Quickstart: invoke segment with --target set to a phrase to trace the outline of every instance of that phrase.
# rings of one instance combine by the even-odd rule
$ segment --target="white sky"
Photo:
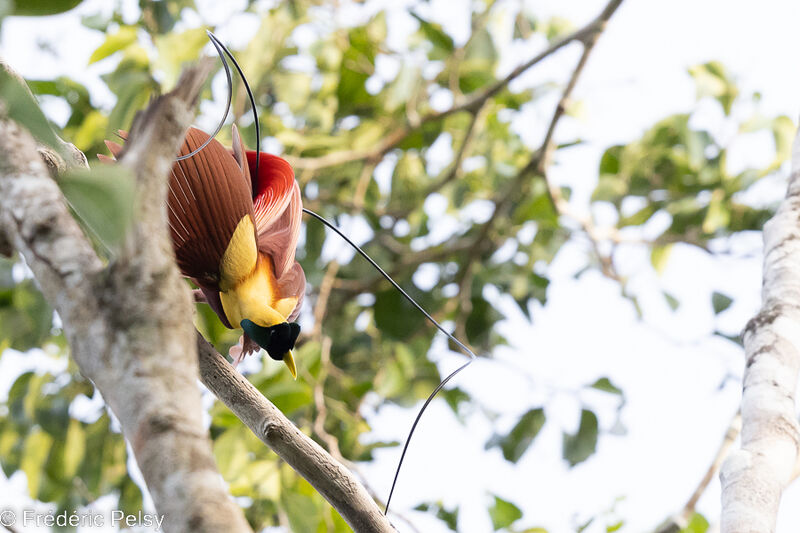
[[[492,492],[519,504],[526,513],[519,526],[544,526],[552,533],[573,531],[575,524],[615,506],[616,512],[595,522],[587,531],[600,532],[619,518],[626,520],[623,532],[649,531],[684,504],[706,469],[738,404],[742,354],[735,345],[708,335],[717,327],[728,333],[738,333],[759,306],[760,257],[711,259],[691,247],[676,249],[662,278],[652,275],[646,250],[630,246],[617,263],[641,298],[646,320],[638,321],[630,304],[620,298],[618,286],[593,272],[576,281],[571,277],[584,261],[587,246],[578,241],[564,249],[548,271],[551,281],[548,306],[534,309],[534,325],[529,325],[520,314],[501,327],[513,346],[495,351],[496,361],[479,361],[457,378],[457,384],[479,399],[476,409],[499,413],[499,429],[506,430],[529,408],[544,405],[549,420],[535,444],[516,466],[505,462],[498,451],[482,449],[493,429],[482,415],[468,417],[466,426],[459,423],[441,400],[434,403],[418,429],[398,485],[392,508],[410,517],[425,532],[446,531],[439,521],[409,510],[423,500],[443,500],[446,506],[461,505],[459,529],[466,533],[491,531],[486,508]],[[714,0],[661,2],[625,0],[597,46],[574,94],[585,103],[582,120],[564,119],[558,132],[559,140],[586,139],[586,145],[559,154],[552,178],[576,188],[575,205],[581,209],[595,181],[598,158],[606,146],[635,139],[644,129],[667,114],[690,111],[694,105],[694,85],[685,71],[690,65],[720,59],[737,78],[743,93],[760,90],[764,114],[783,113],[795,118],[800,110],[800,72],[795,67],[800,38],[797,28],[800,5],[790,1],[751,2]],[[67,73],[97,88],[96,76],[111,66],[86,67],[85,61],[102,38],[80,30],[76,16],[64,16],[45,20],[10,19],[4,23],[0,51],[22,74],[34,78]],[[621,419],[628,432],[625,436],[601,435],[597,455],[570,471],[561,459],[561,430],[575,431],[582,402],[598,411],[601,428],[609,431],[615,422],[617,399],[601,393],[573,391],[605,375],[626,392]],[[368,415],[375,439],[404,439],[415,411],[386,407]],[[561,14],[581,26],[604,6],[603,0],[575,0],[571,2],[528,2],[535,14]],[[462,42],[469,26],[464,1],[432,0],[427,12]],[[551,79],[564,80],[580,52],[576,46],[566,50],[514,84],[518,87]],[[387,494],[400,449],[382,450],[364,472],[378,494]],[[537,108],[515,123],[531,147],[537,145],[552,110]],[[784,498],[777,532],[795,531],[800,523],[800,489],[793,487]],[[0,390],[4,391],[29,358],[7,354],[0,361]],[[218,32],[222,39],[242,43],[255,28],[242,17],[234,17],[231,26]],[[719,483],[715,478],[698,507],[713,523],[719,512]],[[764,150],[755,138],[741,144],[732,164],[763,160]],[[736,304],[715,321],[709,302],[713,289],[735,296]],[[11,493],[16,506],[24,502],[24,479],[17,477],[12,482],[0,481],[0,491]],[[510,48],[502,68],[507,70],[536,51],[536,46]],[[396,6],[397,16],[392,18],[390,39],[398,39],[413,26]],[[39,38],[57,43],[60,59],[33,52]],[[233,7],[202,1],[207,18],[226,17]],[[761,198],[773,201],[783,193],[781,180],[772,180],[762,189]],[[760,237],[751,235],[736,242],[739,250],[758,253]],[[683,302],[677,313],[670,313],[660,292],[663,287]],[[463,359],[436,351],[443,372],[456,367]],[[92,12],[102,2],[91,0],[81,11]],[[351,22],[352,12],[342,11],[338,22]],[[711,110],[703,118],[713,124],[716,118]]]

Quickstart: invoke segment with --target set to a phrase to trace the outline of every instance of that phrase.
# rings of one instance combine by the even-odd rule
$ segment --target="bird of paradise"
[[[207,32],[221,59],[228,79],[228,104],[222,120],[214,133],[209,135],[194,127],[189,128],[171,171],[167,203],[169,228],[177,263],[181,273],[200,287],[195,293],[196,301],[208,303],[226,327],[244,329],[239,344],[229,351],[236,365],[246,356],[263,348],[274,359],[284,362],[295,379],[298,373],[292,351],[301,328],[295,321],[303,303],[306,279],[302,268],[295,258],[303,212],[308,214],[334,231],[361,255],[440,331],[469,356],[469,360],[443,379],[421,407],[407,437],[396,471],[384,512],[388,511],[403,460],[417,424],[432,399],[451,379],[477,358],[470,349],[446,330],[393,280],[375,261],[333,224],[313,211],[303,208],[300,190],[291,167],[285,159],[259,151],[260,132],[254,96],[240,67],[231,53],[211,32]],[[253,110],[256,134],[256,150],[246,150],[235,124],[232,128],[233,147],[228,150],[214,138],[226,120],[231,101],[231,74],[225,56],[230,59],[243,81]],[[114,157],[119,156],[124,147],[112,141],[105,142]],[[97,155],[103,161],[114,161],[109,156]],[[127,134],[120,130],[119,135],[125,140]]]
[[[295,321],[301,307],[306,283],[303,269],[295,259],[302,214],[300,190],[291,167],[283,158],[266,153],[246,150],[235,124],[232,131],[233,146],[230,150],[204,132],[193,127],[188,130],[170,176],[167,205],[170,234],[179,270],[199,287],[198,300],[207,302],[227,328],[241,327],[244,331],[240,344],[231,349],[235,364],[259,348],[264,348],[272,359],[283,361],[296,379],[297,371],[292,351],[301,328]],[[118,156],[123,146],[111,141],[105,141],[114,156]]]

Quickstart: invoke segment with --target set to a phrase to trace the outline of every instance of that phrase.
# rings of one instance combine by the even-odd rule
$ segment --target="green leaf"
[[[504,458],[513,463],[517,463],[531,445],[545,423],[545,416],[543,408],[538,408],[530,410],[524,414],[508,434],[504,437],[496,436],[489,440],[486,445],[487,449],[497,446],[501,448]]]
[[[12,14],[16,16],[42,16],[58,14],[71,10],[80,4],[83,0],[14,0],[14,7]]]
[[[166,73],[166,77],[162,83],[166,86],[172,86],[177,79],[182,65],[190,61],[196,61],[202,49],[209,40],[205,28],[194,28],[181,32],[173,32],[156,38],[155,43],[158,53],[155,63],[156,68],[162,69]],[[135,32],[128,45],[136,40]]]
[[[460,407],[463,403],[467,403],[471,400],[471,396],[468,393],[457,387],[450,389],[442,390],[440,393],[441,396],[456,415],[459,415]]]
[[[16,79],[3,69],[0,69],[0,98],[4,105],[4,112],[7,117],[17,122],[27,129],[38,141],[60,152],[61,145],[51,127],[49,122],[30,93],[20,80]]]
[[[449,529],[453,531],[458,531],[457,527],[459,508],[457,507],[452,510],[445,509],[440,502],[436,503],[422,503],[415,507],[414,509],[419,511],[432,513],[446,524]]]
[[[595,452],[598,438],[598,420],[595,414],[591,410],[583,409],[581,415],[580,424],[576,435],[563,434],[563,456],[568,462],[570,466],[574,466],[584,461]]]
[[[120,490],[119,498],[117,506],[119,510],[127,514],[135,514],[142,510],[143,504],[143,499],[141,489],[127,476],[122,483]]]
[[[454,49],[454,41],[442,28],[440,24],[428,22],[415,13],[410,13],[420,24],[420,29],[427,40],[432,44],[432,48],[428,55],[431,60],[444,60],[451,56]]]
[[[373,308],[375,323],[378,329],[389,337],[398,340],[404,340],[408,338],[423,326],[425,319],[399,292],[392,288],[375,294],[376,299]],[[406,291],[425,308],[430,311],[423,302],[429,299],[419,290],[410,288]]]
[[[485,61],[488,67],[493,69],[494,64],[498,58],[498,52],[491,34],[487,28],[482,28],[473,34],[467,44],[466,43],[464,54],[465,61],[476,60]]]
[[[69,172],[59,182],[62,192],[74,210],[103,244],[114,252],[121,247],[133,219],[134,179],[129,170],[123,166],[103,164],[95,167],[88,171],[82,170]]]
[[[709,529],[709,523],[705,517],[699,513],[694,513],[689,521],[688,525],[682,529],[680,533],[706,533]]]
[[[743,348],[743,341],[741,335],[730,335],[717,330],[713,332],[713,336],[714,335],[724,338],[729,341],[734,343]]]
[[[85,436],[84,431],[80,423],[74,419],[70,419],[65,441],[63,464],[63,476],[67,479],[74,477],[85,455]]]
[[[278,375],[279,381],[269,383],[258,389],[268,398],[284,413],[290,414],[303,407],[307,406],[313,402],[312,392],[307,383],[300,381],[293,381],[287,371],[286,372]]]
[[[703,231],[707,234],[712,234],[727,227],[731,219],[729,202],[725,197],[725,192],[721,189],[717,189],[713,192],[702,226]]]
[[[623,392],[620,388],[615,385],[606,377],[601,377],[591,384],[590,387],[601,391],[622,396]]]
[[[648,204],[643,208],[629,216],[623,217],[619,220],[618,225],[620,228],[628,226],[638,226],[647,222],[658,210],[658,206],[654,204]]]
[[[121,26],[117,32],[106,37],[106,39],[91,55],[89,59],[89,65],[112,55],[113,54],[126,48],[137,40],[137,30],[135,26]]]
[[[146,69],[146,65],[137,64],[136,59],[132,59],[133,63],[123,69],[104,76],[109,86],[117,95],[118,99],[108,118],[108,123],[113,129],[129,127],[136,112],[145,106],[153,94],[158,90],[158,86]]]
[[[481,296],[471,297],[472,310],[466,320],[465,325],[468,341],[474,346],[488,347],[491,341],[491,336],[494,331],[494,325],[503,318],[503,315],[491,304]]]
[[[36,285],[32,280],[28,279],[18,284],[10,283],[6,285],[0,281],[0,344],[7,343],[8,347],[22,351],[42,345],[51,335],[53,312]],[[0,273],[10,273],[13,265],[11,261],[0,259]]]
[[[734,81],[730,76],[723,65],[717,61],[713,61],[700,65],[693,66],[689,70],[690,75],[694,78],[697,88],[697,92],[698,98],[709,96],[713,97],[719,101],[726,115],[730,114],[733,103],[739,92]]]
[[[775,159],[770,168],[777,168],[790,157],[792,144],[797,133],[797,129],[794,123],[789,117],[783,115],[777,117],[772,121],[771,126],[776,152]]]
[[[304,532],[316,532],[322,523],[321,507],[311,496],[294,491],[287,490],[282,492],[281,501],[289,520],[291,531]]]
[[[676,311],[680,305],[680,301],[671,294],[665,291],[662,292],[662,293],[671,310]]]
[[[672,244],[665,245],[654,245],[651,251],[650,259],[653,266],[657,273],[663,274],[670,255],[672,250]]]
[[[536,180],[533,185],[531,192],[528,199],[523,199],[518,203],[513,215],[513,220],[515,224],[521,224],[527,221],[532,220],[549,227],[558,227],[558,215],[543,180]]]
[[[227,481],[233,481],[247,469],[249,463],[247,446],[243,434],[243,430],[241,424],[225,431],[214,440],[213,447],[213,452],[220,473]]]
[[[523,516],[522,511],[514,504],[495,495],[493,504],[489,509],[489,513],[493,526],[494,531],[508,527]]]
[[[534,28],[537,31],[544,33],[548,41],[552,42],[574,29],[574,24],[567,19],[559,16],[553,16],[545,22],[536,24]]]
[[[40,429],[33,429],[25,440],[20,468],[25,473],[27,478],[29,495],[33,498],[37,498],[43,475],[44,466],[54,439]]]
[[[716,291],[712,293],[712,306],[715,314],[719,314],[729,308],[733,302],[732,298],[722,293]]]

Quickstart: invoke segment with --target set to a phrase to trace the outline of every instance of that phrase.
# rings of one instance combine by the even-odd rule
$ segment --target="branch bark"
[[[795,413],[795,395],[800,367],[800,254],[800,143],[800,135],[794,142],[791,171],[786,196],[772,219],[763,228],[764,252],[762,306],[758,314],[747,324],[743,336],[746,360],[741,406],[742,420],[741,449],[736,451],[726,460],[721,471],[722,493],[721,532],[729,533],[774,532],[781,494],[794,477],[800,449],[800,429]]]
[[[348,469],[328,454],[323,448],[303,433],[270,402],[243,376],[232,367],[201,335],[196,333],[201,380],[252,432],[312,485],[340,514],[355,532],[395,533],[395,529],[380,510],[369,494]]]
[[[92,380],[119,420],[159,513],[164,515],[166,530],[181,532],[216,531],[251,532],[242,512],[228,495],[214,464],[209,438],[203,425],[201,397],[196,382],[198,376],[189,292],[173,261],[165,215],[167,174],[192,115],[200,89],[211,68],[209,62],[185,71],[178,89],[158,99],[135,121],[122,163],[131,167],[138,179],[136,193],[137,218],[124,251],[106,268],[69,212],[58,187],[39,156],[35,141],[22,126],[0,117],[0,230],[29,264],[45,296],[60,314],[73,356],[83,374]]]

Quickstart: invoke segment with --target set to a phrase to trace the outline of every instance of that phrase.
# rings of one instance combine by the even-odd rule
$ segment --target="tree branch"
[[[726,458],[741,430],[741,414],[737,411],[730,423],[715,456],[698,485],[680,512],[676,513],[657,529],[655,533],[678,533],[686,527],[694,514],[698,502]]]
[[[792,480],[800,449],[800,431],[795,411],[795,396],[800,368],[800,243],[800,136],[796,136],[793,148],[792,165],[786,196],[773,217],[763,226],[764,260],[761,310],[746,326],[743,337],[746,360],[741,404],[742,422],[741,449],[734,452],[725,462],[721,471],[722,493],[721,532],[726,533],[774,532],[782,491]]]
[[[196,381],[198,375],[188,289],[179,276],[168,240],[165,214],[167,175],[192,113],[201,86],[209,72],[209,64],[187,69],[179,82],[179,89],[159,98],[135,122],[123,164],[130,165],[138,179],[135,199],[137,218],[123,253],[106,269],[70,214],[58,187],[37,154],[35,141],[25,129],[5,118],[0,121],[0,226],[33,271],[42,291],[61,317],[72,354],[82,373],[92,380],[121,423],[159,514],[164,514],[166,530],[181,532],[214,531],[251,532],[242,512],[229,497],[217,471],[202,418],[202,404]]]
[[[201,380],[251,431],[311,484],[339,513],[356,532],[396,532],[394,528],[353,474],[309,437],[304,434],[270,402],[243,376],[232,367],[198,332],[197,341]]]
[[[364,159],[375,159],[381,156],[399,144],[410,135],[429,122],[442,119],[457,112],[468,111],[475,113],[491,98],[496,95],[527,70],[574,41],[584,42],[586,48],[591,48],[598,35],[603,31],[607,22],[622,2],[622,0],[611,0],[597,17],[588,24],[563,38],[512,71],[503,79],[497,81],[492,85],[444,111],[438,112],[434,111],[422,116],[415,124],[407,124],[398,128],[389,136],[373,147],[368,149],[340,151],[317,157],[306,158],[300,157],[286,157],[294,168],[315,170]]]

